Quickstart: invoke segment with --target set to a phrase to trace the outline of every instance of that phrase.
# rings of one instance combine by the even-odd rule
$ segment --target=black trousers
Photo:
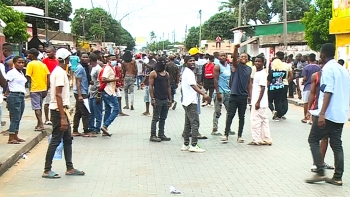
[[[245,121],[245,114],[247,106],[247,102],[248,96],[243,96],[230,94],[229,106],[227,112],[226,124],[225,131],[225,136],[228,136],[229,134],[233,118],[234,118],[237,111],[238,109],[239,122],[238,133],[238,137],[242,137],[243,129]]]
[[[85,133],[89,133],[90,112],[89,114],[89,112],[82,101],[81,103],[78,99],[78,94],[74,94],[74,96],[76,100],[76,106],[73,123],[73,132],[78,132],[80,121],[82,118],[84,134]],[[88,98],[87,95],[82,95],[84,99]]]

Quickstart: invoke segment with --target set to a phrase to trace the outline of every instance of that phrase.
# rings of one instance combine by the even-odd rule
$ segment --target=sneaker
[[[171,138],[168,137],[164,135],[160,136],[157,137],[160,139],[162,140],[160,141],[171,141]]]
[[[197,145],[195,146],[190,146],[190,149],[189,147],[188,151],[193,152],[201,153],[205,152],[205,150],[201,148]]]
[[[282,120],[286,120],[287,118],[284,116],[281,117]]]
[[[188,144],[187,146],[183,144],[181,148],[181,151],[187,151],[191,148],[190,147]]]
[[[150,141],[155,142],[161,142],[162,140],[156,136],[151,136],[150,139]]]
[[[205,102],[200,105],[203,107],[207,105],[209,104],[206,102]]]
[[[237,140],[238,143],[244,143],[244,139],[243,139],[240,137],[238,137]]]
[[[225,136],[221,138],[221,141],[224,142],[228,142],[228,136]]]
[[[221,133],[216,131],[215,133],[214,131],[210,134],[213,135],[218,136],[222,136],[222,134]]]
[[[317,166],[315,165],[314,164],[311,168],[311,172],[317,172]]]
[[[276,117],[272,119],[274,120],[273,121],[277,122],[281,121],[281,118]]]
[[[52,122],[51,121],[47,121],[46,120],[45,125],[52,125]]]
[[[329,179],[326,179],[326,181],[325,179],[326,183],[332,184],[338,186],[342,186],[343,184],[342,180],[337,180],[333,178]]]
[[[306,183],[315,183],[325,181],[327,180],[327,177],[323,175],[316,174],[311,177],[305,180]]]
[[[175,100],[173,105],[172,110],[175,110],[177,105],[177,102]]]

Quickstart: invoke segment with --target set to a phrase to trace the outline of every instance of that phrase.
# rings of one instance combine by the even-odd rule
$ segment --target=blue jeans
[[[102,122],[102,108],[103,104],[102,103],[102,98],[101,101],[98,105],[96,102],[97,99],[95,98],[91,98],[89,99],[90,113],[91,111],[90,118],[89,127],[89,131],[94,132],[100,132],[100,130]]]
[[[105,110],[103,126],[106,128],[113,122],[118,115],[119,113],[119,105],[117,97],[112,95],[108,95],[107,93],[103,91],[102,94],[103,102],[104,100]]]
[[[7,106],[9,111],[11,115],[11,119],[9,131],[9,134],[14,134],[19,131],[19,127],[22,116],[24,111],[25,105],[24,97],[25,97],[24,93],[18,92],[10,92],[8,97],[7,98]]]
[[[144,78],[144,76],[143,75],[139,75],[138,77],[137,75],[137,79],[136,82],[137,80],[137,85],[138,89],[140,89],[140,85]]]

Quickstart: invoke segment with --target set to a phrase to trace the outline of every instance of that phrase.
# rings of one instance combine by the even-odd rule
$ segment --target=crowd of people
[[[134,54],[130,51],[126,51],[122,54],[106,53],[96,50],[88,53],[62,48],[47,47],[44,53],[42,47],[30,49],[25,53],[25,57],[14,56],[11,44],[4,43],[2,52],[6,58],[4,65],[0,63],[0,85],[4,93],[10,115],[10,126],[6,133],[9,137],[8,144],[18,144],[26,141],[18,137],[20,124],[25,105],[26,86],[30,92],[31,105],[37,119],[36,131],[44,131],[44,125],[52,125],[53,129],[51,141],[48,147],[43,178],[59,178],[60,176],[51,170],[55,150],[63,139],[67,171],[65,175],[82,175],[86,173],[73,167],[72,158],[72,137],[96,137],[100,134],[105,137],[111,137],[113,130],[109,128],[118,116],[129,116],[121,110],[126,109],[135,110],[134,86],[144,90],[144,102],[147,110],[141,115],[151,116],[150,141],[154,142],[171,141],[165,134],[165,125],[169,109],[176,110],[177,102],[174,96],[179,89],[181,94],[181,104],[185,112],[185,123],[182,135],[184,142],[180,150],[201,153],[206,151],[197,144],[199,139],[208,139],[205,135],[199,133],[199,115],[202,107],[213,107],[213,119],[212,136],[222,136],[221,143],[227,143],[230,135],[236,134],[230,127],[237,111],[239,122],[237,134],[237,143],[245,143],[243,135],[246,109],[250,104],[250,127],[252,139],[247,145],[272,145],[268,114],[272,112],[271,121],[285,121],[288,110],[288,96],[293,98],[295,93],[304,103],[304,113],[302,122],[312,124],[309,141],[314,163],[312,171],[317,173],[308,182],[326,181],[332,184],[341,185],[344,163],[341,136],[343,125],[348,120],[349,100],[349,73],[345,68],[334,60],[335,48],[333,44],[324,44],[321,50],[320,60],[316,62],[316,54],[305,56],[297,55],[295,59],[279,51],[268,66],[263,54],[252,57],[245,52],[237,53],[241,45],[236,45],[230,61],[225,52],[216,52],[212,55],[202,53],[197,49],[189,49],[189,54],[181,57],[178,55]],[[335,156],[335,167],[330,166],[323,161],[329,140]],[[223,135],[219,130],[218,120],[221,116],[223,104],[226,110],[226,121]],[[70,99],[71,91],[76,101],[74,115],[71,119]],[[328,180],[324,175],[324,169],[335,169],[334,177]],[[124,93],[125,104],[122,108],[122,93]],[[41,116],[44,107],[45,121]],[[153,106],[153,114],[150,113],[150,106]],[[299,90],[303,87],[303,93]],[[73,126],[69,126],[72,120]]]

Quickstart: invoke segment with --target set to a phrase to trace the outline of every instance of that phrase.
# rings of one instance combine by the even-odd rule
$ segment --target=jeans
[[[284,90],[283,89],[280,89],[276,90],[268,90],[268,94],[269,108],[272,112],[275,111],[277,112],[277,117],[280,118],[283,116],[282,109],[282,99]]]
[[[100,132],[100,130],[102,123],[102,113],[103,109],[102,98],[101,101],[98,105],[96,102],[97,98],[90,98],[89,100],[90,112],[91,110],[89,126],[89,131],[94,132]]]
[[[157,106],[153,107],[153,116],[151,124],[151,136],[156,136],[156,128],[157,122],[159,122],[159,126],[158,124],[159,129],[158,133],[158,137],[164,136],[164,131],[165,121],[167,117],[169,108],[168,105],[168,100],[160,100],[156,99],[155,101],[156,105]]]
[[[144,78],[144,76],[142,75],[138,75],[140,76],[137,76],[136,82],[137,80],[137,85],[138,89],[140,89],[140,85]]]
[[[104,102],[105,110],[103,126],[106,128],[113,122],[118,115],[119,113],[119,105],[117,97],[112,95],[108,95],[107,93],[103,91],[102,93],[102,97]]]
[[[45,172],[50,171],[51,171],[52,166],[52,162],[56,149],[59,145],[61,141],[62,138],[63,140],[64,154],[65,158],[67,171],[74,169],[72,161],[72,140],[70,123],[68,117],[67,120],[68,124],[68,128],[65,132],[60,130],[61,122],[61,117],[59,111],[53,110],[51,110],[50,113],[51,114],[52,128],[53,128],[51,141],[48,147],[46,155],[45,164]]]
[[[7,98],[7,105],[10,115],[11,113],[11,118],[9,130],[9,134],[14,134],[19,131],[19,128],[20,122],[22,118],[25,107],[25,102],[24,97],[25,97],[24,93],[18,92],[10,92]]]
[[[216,48],[219,48],[217,47],[221,48],[221,42],[216,42]]]
[[[183,134],[184,138],[184,145],[188,146],[190,143],[189,137],[192,132],[192,140],[191,144],[192,146],[196,146],[198,141],[199,132],[198,131],[200,123],[199,120],[199,116],[197,106],[197,104],[191,104],[187,106],[183,106],[183,107],[185,111],[185,122]]]
[[[175,97],[176,91],[176,84],[172,84],[174,83],[170,84],[171,88],[172,102],[173,104],[175,102],[174,95]]]
[[[320,140],[326,136],[330,138],[329,142],[334,154],[335,169],[334,173],[333,178],[337,180],[341,180],[344,170],[344,156],[341,138],[344,124],[342,123],[337,123],[330,121],[326,119],[326,125],[324,129],[319,128],[317,124],[318,124],[318,117],[313,116],[313,124],[309,136],[308,140],[312,155],[314,162],[317,167],[317,173],[322,176],[324,173],[324,163],[322,162],[322,158],[320,150]]]
[[[135,77],[130,76],[126,76],[124,79],[124,84],[125,102],[127,107],[129,107],[129,95],[130,97],[130,102],[133,107],[134,103],[134,84],[136,79],[135,78]]]
[[[288,105],[289,105],[287,96],[288,92],[289,86],[287,86],[285,85],[283,90],[282,99],[281,108],[282,106],[281,110],[282,108],[282,116],[286,115],[286,114],[288,111]]]
[[[88,133],[89,132],[90,114],[83,102],[80,102],[78,99],[78,94],[74,94],[74,96],[76,100],[76,104],[75,106],[76,110],[74,115],[73,124],[73,132],[78,132],[79,125],[80,123],[80,119],[82,119],[84,133]],[[82,96],[85,100],[87,97],[87,95],[82,95]]]
[[[227,112],[229,108],[230,93],[222,93],[222,101],[220,102],[217,100],[216,93],[214,95],[214,105],[213,122],[213,132],[219,131],[218,130],[218,121],[221,115],[222,106],[223,104],[225,108]]]
[[[235,95],[231,94],[230,96],[229,105],[227,112],[226,125],[225,132],[225,136],[228,136],[231,126],[233,118],[234,118],[237,111],[238,109],[239,122],[238,133],[238,137],[242,137],[243,129],[245,121],[245,113],[247,106],[247,101],[248,97],[247,96]]]

